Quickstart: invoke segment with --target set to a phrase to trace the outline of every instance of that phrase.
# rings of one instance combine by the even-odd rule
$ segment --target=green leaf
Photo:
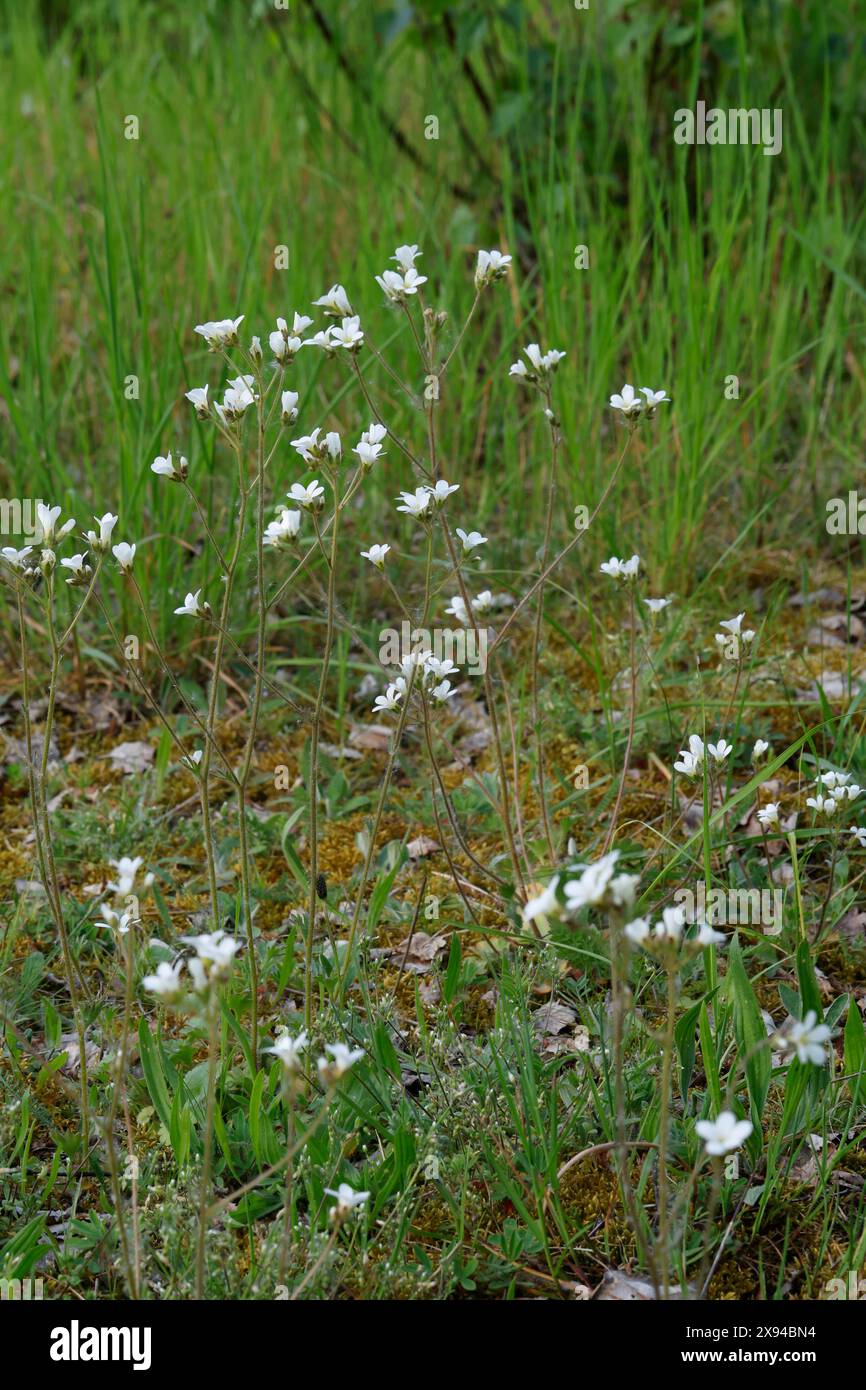
[[[373,1035],[373,1047],[376,1058],[383,1067],[387,1071],[396,1079],[400,1080],[401,1072],[399,1059],[385,1025],[381,1023],[376,1026]]]
[[[705,1002],[701,1004],[699,1015],[699,1031],[702,1061],[707,1081],[707,1088],[711,1102],[711,1114],[716,1117],[723,1108],[721,1083],[715,1046],[710,1025],[708,1011]]]
[[[687,1010],[677,1022],[674,1035],[680,1062],[680,1089],[683,1100],[687,1104],[688,1091],[696,1055],[696,1028],[702,1009],[705,1013],[708,999],[702,999]]]
[[[142,1017],[138,1031],[141,1061],[147,1088],[160,1120],[166,1130],[170,1135],[171,1125],[172,1105],[156,1047],[146,1019]]]
[[[796,955],[797,972],[803,1013],[802,1018],[810,1011],[814,1012],[818,1022],[823,1020],[823,1005],[808,941],[802,940],[798,947]]]
[[[449,955],[443,987],[443,996],[445,1004],[450,1004],[455,996],[459,985],[462,953],[459,934],[455,931],[451,934]]]
[[[733,1012],[734,1031],[741,1058],[744,1063],[747,1085],[752,1106],[752,1120],[757,1132],[768,1094],[771,1075],[771,1060],[766,1032],[761,1011],[744,967],[738,936],[734,936],[730,944],[727,980]]]
[[[400,852],[396,857],[395,862],[388,873],[378,879],[371,894],[368,908],[367,927],[368,934],[373,935],[397,874],[405,860],[405,847],[401,845]]]
[[[844,1063],[849,1089],[856,1100],[858,1095],[862,1098],[864,1087],[863,1073],[866,1062],[866,1032],[861,1012],[855,999],[851,996],[844,1034]]]

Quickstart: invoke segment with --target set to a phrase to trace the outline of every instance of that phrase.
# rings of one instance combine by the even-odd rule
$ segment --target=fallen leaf
[[[390,747],[392,732],[390,727],[374,724],[357,726],[352,729],[349,735],[349,743],[355,747],[366,751],[387,752]]]
[[[576,1011],[568,1006],[551,1001],[532,1013],[532,1026],[537,1036],[541,1039],[557,1035],[576,1021],[577,1016]]]
[[[151,745],[138,741],[132,741],[119,744],[109,751],[108,756],[116,770],[124,774],[132,774],[146,771],[150,766],[154,757],[154,750]]]
[[[415,860],[428,856],[442,849],[438,842],[423,834],[418,837],[407,844],[407,851],[410,859]]]

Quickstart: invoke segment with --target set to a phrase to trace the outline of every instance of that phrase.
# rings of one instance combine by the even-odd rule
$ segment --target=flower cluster
[[[705,769],[708,757],[718,766],[722,765],[733,751],[731,745],[721,738],[715,743],[705,743],[699,735],[689,735],[688,748],[680,750],[679,760],[674,762],[674,769],[686,776],[695,777]]]
[[[825,1045],[831,1034],[830,1027],[824,1023],[818,1023],[817,1014],[814,1010],[809,1010],[801,1021],[790,1016],[783,1025],[772,1038],[772,1045],[783,1054],[783,1060],[791,1060],[795,1057],[804,1065],[824,1065],[828,1060],[828,1054]]]
[[[416,295],[423,284],[427,283],[427,277],[420,275],[415,267],[415,261],[421,253],[416,244],[398,246],[392,258],[397,264],[398,270],[386,269],[381,276],[375,277],[387,299],[393,303],[405,303],[407,297]]]
[[[560,362],[567,355],[563,351],[552,349],[543,354],[538,343],[531,343],[523,351],[529,363],[529,368],[521,359],[510,366],[509,375],[522,383],[536,385],[546,383],[556,370]]]
[[[183,943],[193,946],[195,953],[186,960],[160,962],[155,973],[143,978],[143,987],[167,1003],[179,1003],[185,995],[183,975],[184,965],[188,970],[193,992],[198,995],[206,995],[218,984],[228,979],[234,958],[241,945],[240,941],[222,930],[181,937]],[[162,943],[156,942],[156,946],[166,949]]]
[[[636,918],[625,925],[624,934],[632,945],[640,947],[648,954],[668,964],[713,945],[724,945],[726,941],[724,935],[716,931],[705,921],[699,924],[696,931],[686,935],[686,915],[681,907],[668,907],[663,910],[661,919],[653,926],[643,917]]]
[[[412,682],[417,679],[427,697],[435,704],[443,704],[455,695],[456,691],[448,677],[458,674],[458,669],[450,659],[440,659],[427,649],[405,657],[401,663],[401,674],[392,682],[388,684],[385,694],[376,696],[373,707],[376,713],[392,713],[400,709]]]
[[[631,385],[627,384],[622,387],[621,392],[612,394],[610,398],[610,407],[620,413],[633,428],[641,417],[653,418],[658,405],[669,400],[664,389],[658,390],[647,388],[640,388],[640,396]],[[641,394],[645,399],[641,400]]]
[[[587,865],[579,864],[552,879],[542,893],[530,899],[523,909],[524,920],[528,922],[540,920],[573,918],[581,909],[591,907],[612,909],[621,913],[633,905],[639,876],[616,872],[620,851],[614,850],[595,862]]]
[[[850,774],[831,770],[819,775],[816,781],[816,795],[806,799],[807,806],[815,811],[816,815],[831,819],[844,810],[845,803],[854,801],[859,795],[862,789],[856,782],[852,782]]]
[[[715,640],[725,656],[732,660],[739,660],[742,654],[742,649],[751,645],[755,637],[755,632],[751,629],[742,629],[742,623],[746,613],[741,613],[729,620],[722,620],[718,625],[726,631],[715,633]]]

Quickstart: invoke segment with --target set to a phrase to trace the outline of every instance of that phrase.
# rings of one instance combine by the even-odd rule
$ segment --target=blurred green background
[[[512,574],[531,563],[542,529],[543,422],[506,373],[520,346],[535,339],[568,351],[555,389],[566,436],[558,525],[564,535],[574,504],[597,497],[618,445],[606,398],[625,381],[667,388],[675,401],[663,427],[646,436],[593,538],[590,554],[640,549],[657,590],[691,588],[723,561],[766,546],[794,550],[803,561],[824,535],[825,499],[858,484],[864,439],[864,7],[827,0],[660,3],[591,0],[585,11],[566,0],[292,0],[288,7],[228,0],[175,4],[130,0],[27,4],[3,0],[0,51],[2,234],[0,238],[0,468],[7,493],[61,502],[86,525],[91,512],[119,511],[118,535],[141,542],[141,578],[152,594],[184,592],[197,574],[194,521],[183,493],[152,478],[150,460],[171,448],[185,453],[220,517],[228,462],[182,400],[184,389],[217,378],[192,326],[206,318],[245,313],[245,330],[261,332],[342,280],[374,339],[421,385],[405,321],[385,306],[374,280],[400,241],[421,244],[428,301],[447,309],[456,328],[472,301],[471,271],[478,246],[500,246],[514,255],[514,277],[488,294],[456,360],[440,415],[446,475],[462,483],[463,519],[490,529]],[[712,105],[782,108],[785,146],[775,159],[753,146],[689,148],[673,143],[674,111],[701,98]],[[344,374],[309,351],[294,366],[304,430],[326,421],[354,441],[370,414]],[[381,539],[384,510],[410,473],[394,448],[368,486],[359,540]],[[423,421],[374,369],[383,414],[402,432],[423,440]],[[299,474],[288,444],[274,467],[274,501]],[[275,246],[289,247],[289,269],[274,269]],[[126,117],[138,117],[138,139],[125,139]],[[725,397],[728,377],[739,378],[739,399]],[[128,377],[138,377],[139,399],[125,397]]]

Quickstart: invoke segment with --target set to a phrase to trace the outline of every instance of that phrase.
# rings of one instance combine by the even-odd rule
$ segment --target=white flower
[[[134,892],[138,873],[143,863],[143,859],[139,856],[135,857],[123,856],[119,859],[109,861],[117,871],[117,882],[111,882],[107,884],[108,889],[119,897],[126,898]],[[145,887],[149,887],[153,881],[153,874],[147,873],[143,881]]]
[[[196,959],[205,970],[194,970],[195,961],[190,962],[190,969],[197,983],[202,983],[206,978],[211,980],[223,978],[228,974],[235,954],[240,948],[241,942],[221,930],[214,932],[182,937],[182,941],[193,946],[196,952]]]
[[[674,763],[674,769],[688,776],[695,776],[703,765],[705,753],[703,741],[698,735],[690,735],[688,750],[680,750],[680,761]]]
[[[320,430],[318,426],[309,434],[290,441],[291,445],[306,463],[311,463],[322,457],[325,445],[319,439]]]
[[[249,350],[249,355],[256,363],[261,362],[263,355],[260,337],[255,334],[251,339]]]
[[[283,1033],[272,1046],[265,1048],[264,1051],[275,1055],[290,1072],[299,1069],[301,1056],[308,1044],[308,1036],[306,1031],[301,1031],[295,1038],[287,1032]]]
[[[371,467],[382,452],[382,448],[380,442],[374,442],[362,435],[361,439],[357,445],[353,447],[353,451],[358,457],[363,467],[367,469]]]
[[[459,489],[460,485],[452,485],[443,479],[439,479],[433,486],[428,486],[427,490],[430,494],[434,504],[437,508],[441,508],[446,502],[448,497]]]
[[[828,1025],[817,1022],[817,1013],[813,1010],[809,1010],[802,1021],[790,1017],[773,1039],[773,1046],[795,1053],[799,1061],[803,1064],[823,1065],[828,1059],[827,1052],[823,1044],[830,1038],[831,1031]]]
[[[387,429],[382,423],[371,423],[369,427],[361,434],[361,442],[374,445],[379,444],[384,440],[387,435]]]
[[[332,326],[330,336],[333,343],[348,350],[357,350],[364,341],[364,334],[361,329],[359,316],[343,317],[340,327]]]
[[[376,696],[373,706],[374,711],[381,713],[394,712],[398,710],[400,706],[399,702],[405,692],[405,682],[399,680],[388,685],[385,694]]]
[[[728,744],[722,737],[717,744],[707,744],[707,750],[709,754],[718,765],[725,761],[732,751],[732,745]]]
[[[166,457],[158,456],[151,465],[151,471],[160,476],[166,477],[173,480],[178,480],[181,476],[174,464],[171,452],[169,452]]]
[[[816,782],[829,790],[833,790],[845,788],[850,779],[850,774],[831,769],[819,775]]]
[[[753,1126],[750,1120],[738,1120],[735,1114],[729,1111],[722,1111],[715,1121],[698,1121],[695,1126],[697,1134],[705,1141],[704,1148],[707,1155],[720,1156],[739,1148],[752,1133]]]
[[[351,307],[345,290],[341,284],[334,284],[326,294],[313,302],[315,306],[321,308],[326,316],[333,317],[351,316]]]
[[[209,386],[205,385],[204,387],[191,389],[185,393],[185,397],[189,400],[195,409],[199,418],[203,419],[208,417],[210,408],[208,397]]]
[[[54,568],[56,564],[56,555],[54,550],[48,547],[44,547],[41,551],[39,559],[39,567],[43,574],[47,576]]]
[[[431,687],[430,694],[432,699],[438,703],[444,703],[456,694],[456,690],[452,687],[450,682],[446,679]]]
[[[202,761],[203,753],[203,749],[196,749],[191,754],[183,756],[181,760],[190,770],[195,771]]]
[[[852,827],[849,832],[849,833],[857,838],[859,846],[862,848],[866,848],[866,828],[862,827]]]
[[[646,408],[648,412],[652,413],[658,404],[669,401],[664,388],[657,391],[647,388],[640,388],[641,392],[646,397]]]
[[[175,615],[184,615],[198,618],[207,616],[210,611],[210,606],[206,603],[201,605],[200,598],[201,590],[187,593],[183,604],[174,610]]]
[[[355,1191],[348,1183],[340,1183],[337,1189],[325,1189],[325,1194],[333,1196],[338,1200],[335,1210],[339,1217],[343,1218],[351,1213],[354,1209],[362,1207],[371,1195],[369,1191]]]
[[[324,444],[327,455],[333,463],[339,462],[342,456],[342,443],[339,434],[334,431],[326,433]]]
[[[340,1042],[333,1044],[325,1044],[325,1051],[331,1054],[332,1062],[323,1057],[317,1063],[320,1074],[328,1081],[333,1081],[338,1079],[350,1070],[352,1066],[364,1056],[364,1049],[353,1049]]]
[[[543,354],[540,347],[537,343],[531,343],[523,350],[533,369],[532,372],[528,372],[526,367],[520,360],[510,368],[510,375],[522,380],[535,382],[552,374],[566,354],[561,351],[553,349]]]
[[[385,557],[391,548],[389,544],[373,544],[368,551],[360,552],[362,558],[366,558],[372,565],[381,570],[384,568]]]
[[[336,351],[336,347],[331,338],[329,331],[318,331],[314,336],[308,339],[304,340],[303,346],[310,346],[321,350],[329,355],[333,355]]]
[[[581,872],[581,878],[566,882],[564,888],[568,912],[574,912],[585,906],[613,905],[617,907],[627,905],[634,897],[634,888],[638,877],[630,875],[614,875],[619,855],[619,850],[614,850],[590,865],[578,865],[573,872]]]
[[[155,974],[144,976],[142,983],[144,988],[162,998],[169,999],[176,998],[182,991],[181,975],[183,970],[183,962],[173,965],[164,961],[159,963]]]
[[[204,337],[210,349],[216,351],[237,341],[237,330],[244,317],[243,314],[235,319],[225,319],[217,321],[210,321],[196,326],[194,331]]]
[[[283,390],[281,393],[281,419],[283,424],[289,424],[293,423],[297,420],[299,393],[291,390]]]
[[[263,536],[263,544],[278,550],[290,548],[299,535],[301,515],[300,510],[291,510],[283,507],[278,518],[268,523]]]
[[[418,256],[424,254],[419,251],[417,244],[403,245],[397,247],[392,258],[398,265],[403,273],[414,268],[414,263]]]
[[[819,794],[816,798],[807,798],[806,802],[807,806],[814,810],[819,815],[823,815],[829,818],[835,814],[838,808],[838,803],[834,798],[830,797],[826,798]]]
[[[416,294],[422,285],[427,282],[427,277],[420,275],[414,267],[408,267],[403,274],[403,280],[404,292],[407,294]]]
[[[313,321],[310,317],[295,312],[293,316],[292,336],[298,337],[312,325]]]
[[[714,945],[722,945],[726,944],[726,938],[723,933],[717,932],[705,921],[700,924],[697,934],[692,940],[699,946],[704,947]]]
[[[741,634],[741,626],[745,613],[740,613],[730,620],[722,620],[719,625],[732,635],[737,636]]]
[[[456,595],[451,600],[445,611],[447,615],[454,617],[463,625],[468,625],[469,621],[469,617],[464,599],[460,595]]]
[[[278,320],[278,325],[282,325],[283,327],[269,333],[269,346],[277,362],[282,363],[290,359],[293,353],[289,345],[289,336],[286,330],[285,320]]]
[[[116,932],[120,936],[127,935],[132,927],[139,919],[135,918],[131,912],[117,912],[107,904],[103,904],[100,909],[103,921],[96,924]]]
[[[668,598],[650,598],[643,600],[644,604],[650,609],[650,612],[654,615],[662,611],[671,604],[672,600]]]
[[[623,930],[625,935],[629,941],[636,945],[642,945],[648,940],[650,933],[650,927],[648,922],[645,918],[639,917],[627,923]]]
[[[413,492],[401,491],[402,505],[398,505],[397,510],[416,518],[424,518],[428,516],[432,505],[432,495],[429,487],[421,486]]]
[[[757,818],[762,827],[766,829],[779,826],[780,813],[780,803],[768,803],[757,811]]]
[[[487,538],[483,536],[477,531],[466,532],[458,526],[455,531],[462,543],[464,554],[468,554],[474,549],[483,544],[487,544]]]
[[[541,893],[528,900],[523,909],[523,918],[527,923],[540,918],[544,919],[559,916],[561,911],[557,898],[556,892],[559,882],[559,876],[554,876]]]
[[[610,404],[611,408],[618,410],[628,417],[638,415],[643,408],[643,404],[630,383],[623,386],[621,393],[613,393],[610,398]]]
[[[223,423],[231,423],[240,419],[246,410],[258,399],[252,388],[255,378],[248,374],[230,380],[225,391],[222,405],[215,403],[215,409],[218,416]]]
[[[387,268],[381,276],[377,275],[376,280],[388,300],[393,303],[401,302],[406,294],[403,274]]]
[[[318,511],[323,507],[324,489],[319,483],[317,479],[313,479],[309,484],[305,485],[298,483],[293,484],[287,496],[304,510]]]
[[[626,561],[613,557],[600,565],[600,571],[613,578],[621,580],[631,580],[636,579],[640,564],[640,557],[636,554]]]
[[[29,545],[19,550],[10,546],[3,547],[0,553],[5,561],[14,569],[23,571],[26,567],[26,562],[33,549],[33,545]]]
[[[61,566],[66,568],[70,571],[70,575],[66,582],[70,585],[82,584],[92,572],[91,566],[86,563],[86,554],[82,553],[61,560]]]
[[[136,545],[123,542],[121,542],[112,546],[112,553],[123,573],[131,573],[135,557],[136,549]]]
[[[61,506],[50,507],[41,502],[37,502],[36,509],[38,525],[41,533],[39,538],[43,545],[50,548],[61,541],[75,526],[75,519],[70,519],[58,529],[56,525],[61,513]]]
[[[107,512],[101,517],[93,517],[99,527],[99,533],[89,530],[86,534],[86,538],[92,550],[98,554],[107,554],[110,549],[113,530],[118,520],[117,516]]]
[[[768,751],[770,746],[768,742],[759,738],[754,744],[752,752],[752,759],[753,763],[757,763],[764,755]]]
[[[676,944],[680,942],[685,924],[685,913],[682,907],[676,906],[664,908],[662,915],[662,920],[656,924],[653,930],[655,940],[661,943]]]
[[[494,249],[489,251],[479,249],[474,277],[475,289],[480,290],[503,277],[507,272],[507,268],[513,257]]]
[[[440,659],[431,653],[423,653],[421,658],[427,683],[430,684],[443,677],[458,674],[458,669],[454,662],[449,658]]]

